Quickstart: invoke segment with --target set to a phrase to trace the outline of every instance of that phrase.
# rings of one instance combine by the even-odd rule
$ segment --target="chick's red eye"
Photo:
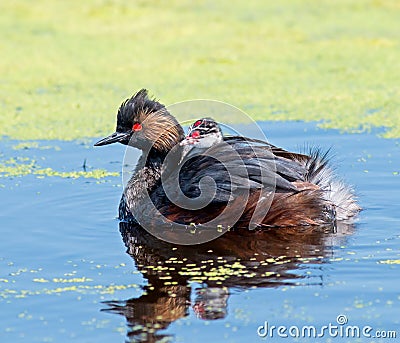
[[[200,136],[200,132],[198,131],[193,131],[190,136],[190,137],[194,138],[198,138]]]
[[[133,131],[138,131],[142,130],[142,125],[139,123],[135,123],[132,128]]]
[[[199,120],[195,122],[193,126],[196,127],[200,125],[202,121],[200,120]]]

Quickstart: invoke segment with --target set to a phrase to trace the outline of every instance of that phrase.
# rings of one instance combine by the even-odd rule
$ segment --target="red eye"
[[[199,120],[195,122],[193,126],[195,127],[199,126],[202,122],[203,121]]]
[[[198,131],[194,131],[191,133],[191,137],[194,138],[198,138],[200,136],[200,132]]]
[[[138,131],[142,130],[142,125],[139,123],[135,123],[132,128],[133,131]]]

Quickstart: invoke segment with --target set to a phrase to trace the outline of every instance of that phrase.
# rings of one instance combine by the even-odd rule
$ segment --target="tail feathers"
[[[341,180],[333,180],[330,185],[330,189],[326,192],[326,196],[327,200],[331,202],[335,205],[336,209],[336,216],[337,220],[342,221],[347,221],[353,219],[362,208],[357,204],[356,197],[352,188]]]
[[[310,158],[306,163],[307,172],[305,176],[305,180],[320,187],[320,188],[324,193],[323,197],[335,207],[336,213],[336,220],[341,221],[351,221],[361,209],[357,203],[355,194],[353,188],[337,177],[330,166],[330,150],[324,152],[319,149],[312,149],[309,154]]]

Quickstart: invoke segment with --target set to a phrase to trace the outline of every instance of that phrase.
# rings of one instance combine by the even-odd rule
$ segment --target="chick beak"
[[[114,133],[100,140],[93,145],[96,146],[101,146],[111,144],[116,142],[120,142],[126,140],[126,138],[128,138],[130,134],[130,132],[114,132]]]

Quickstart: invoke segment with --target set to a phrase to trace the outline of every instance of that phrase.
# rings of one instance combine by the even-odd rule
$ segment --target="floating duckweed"
[[[42,278],[34,278],[33,281],[36,282],[41,283],[45,283],[49,282],[49,280]]]
[[[61,150],[60,147],[56,146],[44,145],[39,145],[39,142],[33,141],[29,141],[25,142],[21,142],[12,146],[13,151],[14,150],[33,149],[47,150],[52,149],[59,151]]]
[[[0,177],[21,176],[28,175],[32,173],[35,166],[36,161],[34,160],[30,160],[29,163],[23,163],[27,161],[26,160],[25,158],[9,158],[9,159],[0,164]]]
[[[238,262],[235,262],[231,265],[227,265],[228,269],[229,267],[232,268],[238,268],[243,269],[241,268],[246,268],[246,267]]]
[[[339,258],[330,258],[329,261],[332,262],[337,262],[342,261],[345,259],[341,257],[337,257]]]
[[[113,330],[117,332],[119,333],[124,334],[125,334],[126,329],[125,328],[124,326],[120,326],[122,327],[118,327]],[[138,326],[135,326],[135,328],[137,327],[144,328],[140,325],[136,325]]]
[[[215,277],[209,277],[208,280],[211,281],[224,281],[226,278],[218,276],[213,276]]]
[[[179,271],[179,274],[183,276],[196,276],[201,275],[201,272],[195,271]]]
[[[73,179],[82,178],[90,178],[99,179],[110,176],[119,176],[119,172],[109,172],[103,169],[96,169],[89,171],[82,171],[62,172],[56,171],[50,168],[46,168],[44,169],[40,169],[33,172],[34,176],[35,175],[56,176],[64,178],[75,178]]]
[[[266,272],[262,275],[265,277],[268,277],[273,275],[276,273],[272,272]]]
[[[10,158],[1,163],[0,164],[0,177],[20,177],[28,175],[35,175],[39,178],[46,176],[55,176],[65,178],[71,178],[75,179],[80,178],[88,178],[101,179],[107,177],[113,177],[121,175],[117,172],[109,172],[103,169],[94,169],[90,171],[77,171],[63,172],[57,171],[51,168],[42,168],[36,164],[36,161],[31,159],[18,157],[19,158]]]
[[[53,280],[52,281],[56,283],[79,283],[93,281],[92,279],[84,277],[80,278],[73,278],[69,279],[61,278],[53,278]]]
[[[400,259],[396,259],[398,260],[382,260],[378,262],[381,264],[400,264]]]
[[[275,263],[276,261],[277,260],[273,258],[269,258],[265,260],[266,262],[271,263]]]
[[[242,276],[249,278],[255,277],[257,274],[255,273],[248,273],[250,274],[245,274]]]
[[[112,294],[116,291],[129,289],[134,288],[138,288],[138,284],[130,284],[126,285],[108,285],[110,286],[97,285],[92,286],[86,285],[73,285],[65,287],[50,288],[46,288],[39,290],[32,291],[30,290],[21,290],[19,291],[11,289],[5,289],[0,292],[0,297],[4,298],[8,298],[11,296],[17,298],[24,298],[28,296],[41,295],[52,295],[67,292],[73,292],[82,293],[93,292],[103,294]]]

